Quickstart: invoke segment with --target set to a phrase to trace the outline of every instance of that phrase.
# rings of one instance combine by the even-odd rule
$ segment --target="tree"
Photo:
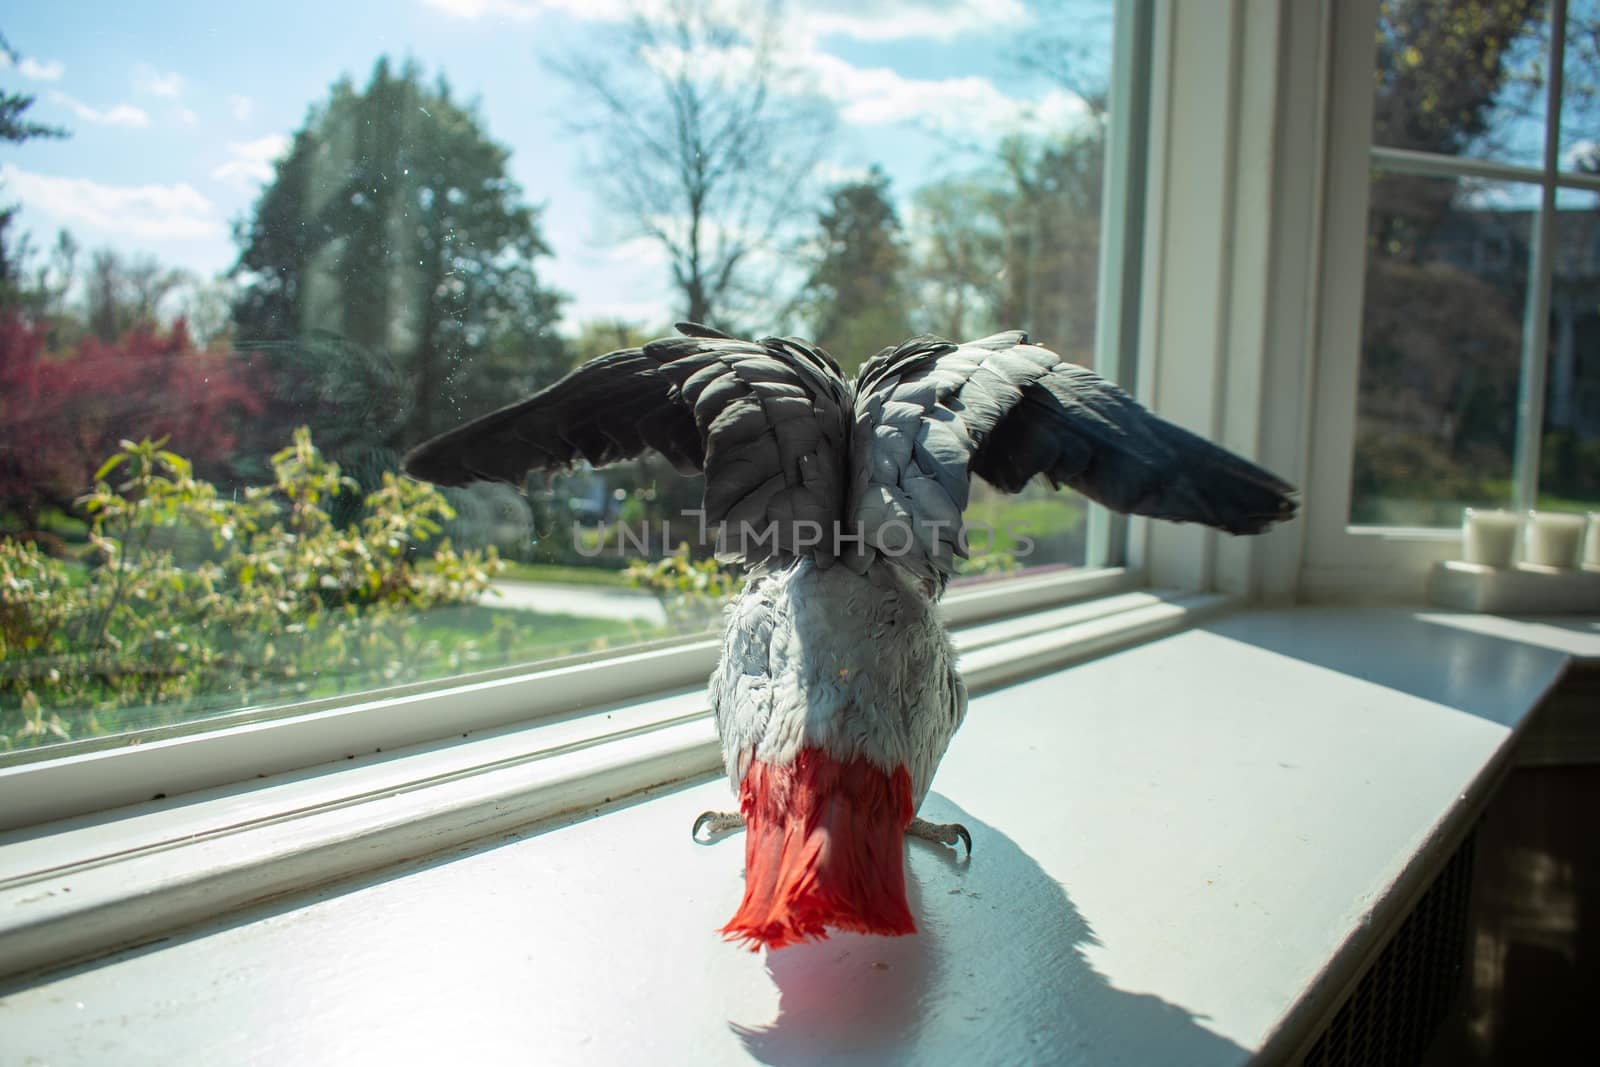
[[[26,116],[36,99],[33,95],[0,90],[0,141],[19,145],[29,140],[40,138],[62,138],[69,135],[61,128],[35,122]],[[16,205],[0,205],[0,305],[10,304],[15,297],[22,263],[26,258],[24,242],[13,244],[8,237],[8,232],[15,219]],[[21,58],[4,36],[0,33],[0,51],[15,65]]]
[[[655,240],[666,254],[683,313],[689,320],[736,329],[731,320],[758,258],[785,226],[804,215],[802,191],[828,141],[833,117],[784,60],[780,6],[770,0],[739,24],[712,0],[669,0],[658,18],[638,11],[606,44],[550,63],[575,92],[581,113],[573,125],[596,146],[589,166],[598,187],[628,220],[633,234]]]
[[[1496,153],[1515,124],[1504,121],[1507,116],[1525,115],[1543,80],[1540,56],[1529,69],[1519,69],[1520,49],[1544,11],[1543,0],[1482,0],[1468,5],[1449,0],[1383,0],[1379,7],[1373,129],[1374,145],[1450,155]],[[1374,176],[1371,193],[1372,236],[1376,244],[1413,261],[1456,198],[1456,183],[1384,171]]]
[[[152,326],[160,321],[160,305],[188,279],[183,271],[163,267],[152,257],[125,260],[110,249],[101,249],[92,256],[85,283],[85,322],[90,333],[103,342],[112,342],[137,326]]]
[[[1008,327],[1021,328],[1073,361],[1092,364],[1098,299],[1100,228],[1104,158],[1104,128],[1098,117],[1071,133],[1049,137],[1012,136],[1002,143],[1000,157],[1007,181],[1003,194],[1004,269],[999,318]]]
[[[1496,149],[1509,131],[1503,117],[1525,115],[1542,85],[1542,54],[1525,57],[1533,64],[1525,70],[1519,67],[1524,45],[1539,46],[1533,31],[1546,12],[1544,0],[1382,0],[1379,6],[1373,142],[1383,146],[1454,155]]]
[[[865,179],[838,185],[831,193],[828,206],[820,213],[815,262],[799,302],[813,339],[849,372],[886,344],[893,344],[912,333],[906,277],[908,262],[900,221],[889,196],[889,178],[875,165]]]
[[[242,286],[234,310],[237,344],[252,350],[273,386],[262,439],[277,440],[308,418],[323,441],[374,449],[391,467],[394,452],[554,378],[567,366],[566,350],[555,330],[563,299],[540,282],[534,262],[550,253],[540,234],[537,210],[525,204],[507,172],[508,150],[488,138],[474,108],[456,103],[442,77],[428,87],[412,62],[395,71],[381,58],[363,91],[341,79],[326,102],[313,108],[248,219],[236,229],[241,253],[233,274]]]
[[[924,329],[949,337],[970,337],[997,329],[1023,329],[1067,358],[1087,364],[1092,361],[1097,309],[1104,146],[1103,124],[1092,118],[1072,131],[1047,136],[1015,134],[1001,141],[995,161],[970,174],[924,186],[914,197],[911,229],[918,300]]]
[[[30,322],[46,325],[48,329],[48,342],[53,349],[64,349],[76,343],[85,332],[75,302],[79,246],[68,230],[62,229],[49,253],[41,259],[36,249],[26,235],[7,251],[9,280],[0,292],[0,307],[18,315]]]
[[[999,315],[1004,267],[1003,191],[985,177],[946,179],[919,189],[914,196],[911,228],[919,325],[922,330],[950,338],[970,338],[1000,328]]]
[[[1384,498],[1489,501],[1501,495],[1492,485],[1509,485],[1527,260],[1525,212],[1508,212],[1474,196],[1474,181],[1420,176],[1379,169],[1371,184],[1353,517],[1360,521],[1389,521],[1377,502]],[[1539,0],[1482,0],[1469,5],[1443,0],[1383,0],[1379,7],[1373,136],[1376,145],[1440,154],[1507,157],[1521,132],[1543,129],[1542,117],[1530,120],[1530,106],[1541,92],[1544,75],[1538,28],[1547,7]],[[1503,243],[1504,260],[1492,269],[1479,262],[1473,248],[1490,240]]]
[[[600,355],[625,348],[637,347],[671,332],[666,326],[647,327],[619,318],[603,317],[585,321],[579,325],[570,343],[574,366]]]
[[[123,439],[166,438],[195,457],[205,470],[218,470],[231,455],[239,428],[260,412],[261,400],[245,380],[242,364],[229,352],[196,350],[180,322],[167,332],[146,321],[110,344],[89,336],[70,350],[50,350],[47,325],[7,313],[0,317],[0,513],[20,524],[24,532],[35,533],[46,510],[75,511],[75,499],[92,485],[96,467]]]

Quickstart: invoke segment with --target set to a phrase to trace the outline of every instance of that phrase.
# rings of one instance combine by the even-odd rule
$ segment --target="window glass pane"
[[[1373,141],[1375,145],[1533,166],[1542,165],[1545,115],[1544,85],[1549,32],[1547,5],[1541,0],[1380,0]]]
[[[1576,511],[1600,509],[1600,194],[1561,189],[1558,193],[1552,280],[1546,392],[1540,463],[1539,508]]]
[[[289,2],[129,9],[26,4],[7,13],[0,91],[18,104],[0,184],[0,752],[596,650],[707,628],[738,579],[708,560],[692,517],[702,486],[653,457],[551,479],[440,492],[396,477],[400,457],[418,442],[548,384],[585,359],[667,333],[676,318],[698,318],[744,336],[791,332],[818,339],[847,367],[917,331],[969,338],[1019,326],[1073,360],[1092,359],[1113,2],[1067,0],[1041,8],[958,2],[933,18],[918,3],[844,6],[690,3],[592,6],[412,2],[385,7],[380,45],[366,7]],[[974,493],[974,576],[1083,562],[1085,505],[1039,488],[1012,498],[979,487]]]
[[[1357,429],[1350,520],[1358,524],[1453,525],[1465,505],[1504,505],[1510,502],[1521,339],[1531,229],[1537,202],[1537,187],[1430,178],[1379,172],[1374,175],[1369,223]]]
[[[1595,0],[1569,0],[1566,21],[1566,36],[1560,121],[1559,164],[1562,169],[1586,173],[1600,172],[1600,3]]]

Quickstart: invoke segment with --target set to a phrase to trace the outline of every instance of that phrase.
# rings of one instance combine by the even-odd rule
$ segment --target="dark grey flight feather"
[[[806,518],[828,530],[843,508],[850,390],[831,357],[803,341],[786,337],[743,342],[696,323],[678,324],[682,335],[606,354],[588,362],[538,394],[452,430],[417,447],[404,459],[405,472],[416,478],[450,486],[492,479],[520,484],[530,471],[555,472],[586,462],[597,467],[633,458],[651,449],[664,455],[681,473],[706,472],[705,521],[713,527],[728,521],[737,535],[741,522],[753,531],[751,552],[741,552],[735,539],[729,555],[752,560],[784,560],[794,556],[794,518]],[[832,538],[824,536],[810,555],[831,562]]]
[[[825,566],[834,560],[834,529],[861,533],[864,552],[843,541],[845,563],[860,571],[880,555],[930,580],[951,574],[962,551],[959,529],[973,473],[1011,493],[1039,475],[1119,511],[1253,535],[1295,514],[1294,488],[1272,474],[1149,412],[1115,385],[1010,331],[962,344],[931,336],[915,337],[868,360],[851,388],[827,353],[797,338],[734,339],[708,327],[683,323],[678,336],[598,357],[538,394],[429,441],[409,454],[404,467],[414,478],[454,485],[485,478],[520,483],[529,471],[561,471],[583,460],[597,467],[657,450],[682,471],[704,470],[706,522],[752,531],[759,540],[734,545],[728,555],[754,562],[781,562],[806,554]],[[814,524],[822,543],[802,549],[796,535],[801,522]]]

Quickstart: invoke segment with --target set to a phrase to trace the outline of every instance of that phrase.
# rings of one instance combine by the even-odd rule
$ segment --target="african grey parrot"
[[[904,935],[916,929],[906,901],[901,840],[906,832],[951,845],[971,838],[959,824],[935,825],[914,817],[967,706],[966,691],[936,605],[962,552],[960,522],[972,474],[1013,493],[1039,474],[1118,511],[1254,534],[1294,514],[1293,489],[1278,477],[1146,411],[1117,386],[1010,331],[961,344],[921,335],[869,358],[851,384],[828,354],[799,338],[734,339],[702,325],[679,324],[681,335],[597,357],[542,392],[427,442],[407,456],[405,468],[415,478],[453,486],[484,478],[520,484],[530,470],[553,472],[584,461],[598,467],[656,450],[682,472],[705,472],[704,521],[721,530],[723,551],[754,567],[753,577],[727,611],[722,657],[709,683],[726,772],[740,799],[740,814],[705,813],[693,829],[747,827],[745,897],[723,934],[757,949],[825,937],[828,929]]]

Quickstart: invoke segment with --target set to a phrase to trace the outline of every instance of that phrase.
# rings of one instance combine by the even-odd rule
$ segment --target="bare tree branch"
[[[727,327],[750,267],[787,225],[806,216],[808,205],[802,193],[829,143],[834,115],[785,62],[781,46],[782,9],[776,0],[767,3],[742,24],[731,23],[712,0],[675,0],[661,17],[637,13],[599,48],[550,61],[551,69],[571,87],[580,108],[569,126],[591,144],[590,169],[601,192],[629,222],[632,235],[646,237],[663,247],[686,317]]]

